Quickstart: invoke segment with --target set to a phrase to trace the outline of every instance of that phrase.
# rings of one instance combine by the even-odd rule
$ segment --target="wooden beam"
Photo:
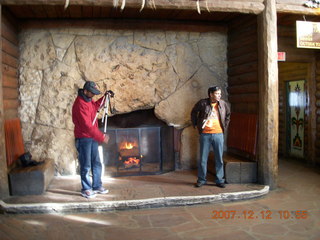
[[[18,108],[20,104],[19,100],[15,99],[3,99],[3,108],[6,112],[7,109],[18,109]]]
[[[16,68],[10,67],[10,66],[3,63],[3,61],[1,61],[2,63],[2,75],[7,75],[12,77],[16,77],[18,76],[18,72]]]
[[[231,77],[238,75],[247,73],[254,72],[258,70],[258,65],[256,61],[252,61],[254,62],[249,62],[245,63],[235,66],[232,68],[228,70],[228,75]]]
[[[229,58],[229,67],[231,67],[243,64],[243,62],[250,62],[257,61],[258,57],[257,54],[258,53],[253,51],[251,52],[244,53],[242,56],[232,57],[234,58]]]
[[[217,0],[213,1],[199,1],[199,8],[200,12],[210,11],[227,12],[236,12],[243,13],[258,14],[262,12],[264,8],[263,0],[253,0],[249,1],[243,0]],[[191,10],[198,11],[197,5],[197,1],[175,0],[176,1],[166,0],[156,0],[155,3],[155,9],[170,9]],[[66,1],[64,0],[2,0],[2,5],[57,5],[64,6]],[[112,7],[116,7],[113,5],[113,1],[109,0],[73,0],[69,2],[69,6],[93,6]],[[135,8],[143,11],[142,4],[143,0],[126,0],[125,8]],[[154,8],[151,2],[147,2],[144,7],[150,9]],[[120,8],[121,1],[120,3],[116,8]]]
[[[3,63],[8,65],[17,69],[18,67],[18,60],[17,58],[10,55],[3,51],[2,54],[2,61]]]
[[[19,95],[18,90],[17,88],[13,88],[3,87],[3,99],[6,100],[4,99],[18,100]]]
[[[4,199],[9,196],[9,190],[8,175],[7,170],[8,172],[7,165],[6,154],[5,137],[4,126],[5,118],[3,100],[3,86],[2,71],[0,71],[0,167],[0,183],[1,181],[0,188],[0,199]],[[2,7],[0,4],[0,23],[2,22]],[[0,63],[2,63],[2,51],[0,51]],[[0,49],[2,49],[2,41],[0,41]],[[2,24],[0,24],[0,29],[1,27],[2,29]],[[1,33],[1,29],[0,30]]]
[[[18,45],[17,33],[10,28],[11,26],[4,23],[2,23],[2,31],[1,33],[2,37],[6,39],[12,43],[16,45]]]
[[[14,77],[2,74],[2,87],[7,87],[14,88],[18,89],[18,78],[16,77]]]
[[[285,13],[294,14],[313,15],[318,15],[320,14],[318,9],[313,8],[309,8],[303,5],[304,2],[307,2],[305,1],[301,1],[299,5],[295,4],[294,3],[294,1],[290,1],[293,2],[293,3],[277,3],[276,7],[277,11],[277,13]]]
[[[264,5],[263,0],[252,0],[248,1],[244,0],[207,0],[209,1],[200,0],[200,8],[201,12],[209,11],[206,9],[208,9],[212,12],[234,12],[245,13],[260,14],[264,9]],[[319,15],[319,11],[313,8],[309,8],[303,5],[305,1],[303,0],[278,0],[276,4],[276,9],[277,13],[303,14],[304,15]],[[188,10],[193,9],[197,13],[197,0],[192,0],[188,1],[184,0],[177,0],[173,1],[169,0],[157,0],[155,3],[156,9],[173,9]],[[54,5],[64,7],[66,0],[1,0],[2,5]],[[68,6],[90,6],[113,7],[113,1],[109,0],[71,0]],[[142,0],[126,0],[125,8],[135,8],[140,10],[142,6]],[[152,9],[153,5],[147,2],[144,8]],[[117,7],[120,8],[121,0]]]
[[[13,44],[4,38],[2,38],[2,46],[3,52],[4,52],[14,57],[18,57],[19,55],[19,50],[18,46]]]
[[[261,184],[269,185],[271,190],[277,187],[278,169],[278,120],[279,116],[278,83],[277,43],[277,23],[276,4],[275,0],[265,0],[265,4],[266,8],[262,14],[258,16],[259,42],[258,40],[259,48],[259,102],[261,103],[259,106],[259,130],[258,149],[259,153],[258,168],[258,179]]]
[[[251,83],[244,83],[237,85],[233,85],[235,86],[228,87],[228,90],[229,94],[234,94],[232,95],[238,94],[257,93],[259,88],[258,86],[258,82],[253,82]],[[258,94],[257,95],[258,97]]]
[[[4,118],[5,120],[9,119],[18,118],[18,110],[16,109],[9,109],[5,111],[4,114]]]
[[[141,29],[159,29],[167,31],[171,31],[208,32],[213,32],[211,31],[227,33],[227,28],[225,25],[208,22],[202,23],[204,22],[184,21],[170,21],[148,20],[149,21],[142,20],[138,20],[126,19],[121,21],[117,20],[104,19],[92,20],[79,20],[73,19],[71,20],[26,20],[21,23],[21,27],[24,29],[35,29],[39,28],[43,29],[62,28],[75,27],[83,28],[112,29],[130,29],[134,30]]]
[[[314,59],[314,61],[309,65],[307,66],[311,69],[308,69],[308,73],[306,81],[307,90],[309,99],[309,111],[307,111],[308,119],[309,119],[307,122],[308,126],[307,137],[308,141],[307,158],[315,167],[316,163],[315,148],[314,142],[316,141],[316,131],[317,133],[316,124],[316,111],[317,109],[315,105],[316,97],[316,75],[315,71],[316,67],[317,55]]]
[[[229,99],[230,103],[239,103],[243,102],[248,103],[257,102],[259,101],[259,97],[257,93],[247,93],[243,94],[234,94],[229,96]]]
[[[257,82],[257,77],[258,77],[256,72],[248,72],[250,73],[240,74],[238,75],[233,77],[229,77],[229,85],[236,85],[250,83]]]

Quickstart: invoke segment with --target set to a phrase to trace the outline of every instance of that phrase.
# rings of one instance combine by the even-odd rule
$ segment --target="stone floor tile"
[[[193,220],[191,216],[187,214],[176,214],[172,213],[174,214],[165,214],[151,215],[149,218],[152,226],[155,227],[170,227],[178,225],[187,223],[191,220]]]
[[[255,224],[252,228],[252,232],[254,233],[256,233],[273,236],[286,235],[288,231],[288,229],[282,225],[278,224],[270,223],[264,223],[256,225]]]
[[[203,228],[203,225],[197,222],[193,221],[190,221],[185,223],[173,226],[170,227],[170,231],[175,232],[179,234],[182,234],[187,232],[190,231],[199,230],[197,229]]]
[[[208,238],[204,238],[204,240],[222,240],[220,239],[227,240],[235,240],[233,239],[242,240],[253,240],[257,239],[253,236],[244,231],[238,230],[236,230],[232,231],[232,230],[228,232],[222,232],[221,234],[217,235],[212,235],[212,236]]]

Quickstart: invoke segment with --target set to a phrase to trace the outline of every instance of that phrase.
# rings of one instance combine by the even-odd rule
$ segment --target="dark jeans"
[[[99,189],[102,185],[101,177],[102,167],[98,152],[98,142],[97,142],[91,138],[78,138],[75,142],[76,147],[79,155],[78,156],[80,167],[80,174],[82,187],[82,191],[93,189],[94,190]],[[90,170],[92,173],[92,185],[91,183]]]

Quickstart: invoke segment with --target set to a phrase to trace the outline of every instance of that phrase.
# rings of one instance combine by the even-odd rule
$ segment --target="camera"
[[[105,95],[109,95],[112,99],[113,98],[115,94],[114,93],[112,90],[107,90],[105,94]]]

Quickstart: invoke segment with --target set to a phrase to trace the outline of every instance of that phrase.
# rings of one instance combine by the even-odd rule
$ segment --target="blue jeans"
[[[223,157],[224,136],[223,133],[213,134],[208,134],[202,133],[200,136],[200,160],[198,163],[198,182],[204,183],[206,182],[207,168],[207,162],[210,149],[211,144],[212,145],[214,153],[215,166],[216,170],[216,178],[215,182],[218,184],[220,183],[224,183],[224,181],[223,176],[224,178],[223,160],[222,155]]]
[[[81,179],[82,191],[93,189],[94,190],[99,189],[102,185],[101,177],[102,167],[98,152],[98,142],[91,138],[78,138],[75,142],[76,148],[78,152],[78,156],[80,167],[80,175]],[[90,170],[92,173],[92,185],[91,183]]]

